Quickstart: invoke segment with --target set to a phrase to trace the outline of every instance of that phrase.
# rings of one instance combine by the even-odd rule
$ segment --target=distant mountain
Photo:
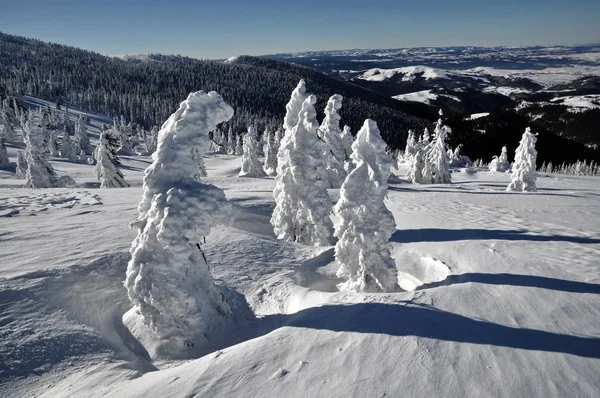
[[[509,108],[503,109],[507,122],[493,114],[486,120],[465,121],[462,113],[466,108],[484,112],[492,104],[510,101],[506,95],[499,93],[484,94],[476,76],[462,76],[466,89],[455,85],[455,75],[445,72],[451,79],[430,75],[427,69],[414,69],[393,73],[390,81],[374,81],[359,77],[360,73],[354,73],[348,81],[321,73],[310,67],[266,58],[244,56],[234,57],[225,62],[205,61],[185,57],[154,54],[121,58],[114,58],[71,47],[0,33],[0,98],[28,94],[50,100],[71,103],[79,108],[133,121],[148,129],[155,124],[160,125],[193,90],[217,90],[235,109],[234,119],[222,128],[242,132],[252,123],[261,133],[266,127],[272,130],[281,126],[287,102],[291,92],[301,78],[307,81],[308,90],[318,95],[317,109],[320,117],[328,97],[335,93],[344,95],[344,105],[341,111],[342,123],[350,125],[355,134],[367,117],[377,121],[383,137],[392,149],[404,149],[408,128],[420,133],[437,119],[438,106],[449,109],[447,122],[453,129],[449,144],[453,147],[463,143],[463,153],[475,159],[482,158],[488,161],[505,145],[515,148],[528,121],[526,117]],[[553,134],[541,124],[535,128],[540,134],[540,145],[549,145],[548,151],[540,151],[539,161],[572,162],[578,159],[600,159],[598,152]],[[393,99],[392,94],[432,89],[430,104]],[[482,129],[481,123],[491,124]]]

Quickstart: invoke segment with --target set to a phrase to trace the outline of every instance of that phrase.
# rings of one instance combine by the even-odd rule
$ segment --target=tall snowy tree
[[[241,160],[242,165],[239,174],[240,177],[262,177],[266,176],[259,158],[259,148],[260,144],[257,138],[256,132],[253,126],[248,126],[248,132],[244,135],[243,142],[243,154]]]
[[[231,128],[231,126],[228,131],[227,138],[227,153],[231,155],[235,155],[235,147],[236,143],[235,140],[235,136]]]
[[[234,151],[235,155],[239,156],[243,155],[243,138],[241,134],[237,134],[236,138],[236,142],[235,149]]]
[[[304,102],[308,98],[309,94],[306,93],[306,88],[305,81],[301,79],[292,93],[289,101],[286,105],[286,113],[283,124],[285,131],[285,135],[294,128],[298,124],[299,118],[299,114],[302,109]]]
[[[405,149],[404,156],[406,160],[410,160],[417,152],[420,148],[419,142],[416,140],[414,132],[411,130],[409,130],[408,133],[407,143]]]
[[[382,139],[376,124],[373,120],[367,119],[357,135],[353,145],[352,159],[356,165],[355,169],[347,176],[340,190],[340,199],[333,209],[339,220],[335,228],[335,236],[339,239],[335,247],[335,257],[339,266],[337,276],[348,280],[337,287],[343,291],[375,292],[382,291],[389,292],[398,290],[395,262],[391,256],[389,240],[396,227],[394,217],[384,204],[388,188],[387,182],[391,172],[391,161],[386,152],[386,144]]]
[[[316,134],[318,124],[314,107],[317,98],[313,95],[309,95],[303,103],[296,126],[287,132],[283,138],[278,153],[278,162],[276,184],[273,193],[276,205],[271,220],[275,234],[279,239],[311,245],[328,245],[332,243],[333,225],[329,216],[331,209],[331,200],[327,192],[325,182],[321,179],[322,169],[324,165],[320,148],[319,139]],[[296,91],[291,95],[294,99]]]
[[[87,127],[84,118],[80,115],[77,120],[75,127],[75,142],[77,147],[87,155],[92,154],[92,149],[88,135],[87,131]]]
[[[341,139],[341,132],[339,124],[341,118],[338,112],[342,106],[342,95],[335,94],[329,98],[325,111],[325,117],[319,129],[322,135],[324,143],[323,157],[325,165],[324,172],[329,188],[340,188],[347,174],[344,168],[345,154]]]
[[[62,158],[65,158],[73,161],[77,159],[78,152],[78,148],[76,147],[76,143],[74,143],[69,134],[68,131],[64,131],[60,150],[60,154]]]
[[[354,166],[353,166],[351,158],[352,150],[352,146],[354,139],[353,135],[352,135],[350,126],[345,125],[340,135],[340,138],[344,152],[345,157],[344,168],[347,174],[352,170]]]
[[[18,151],[17,153],[16,176],[19,179],[24,179],[26,178],[27,170],[27,162],[25,156],[25,152],[21,151]]]
[[[119,169],[120,162],[114,150],[118,136],[111,130],[104,130],[101,134],[98,146],[95,151],[94,156],[97,162],[96,165],[96,174],[98,179],[101,183],[101,188],[110,188],[129,187],[129,184],[125,180],[123,175]]]
[[[264,150],[265,156],[264,165],[264,169],[267,175],[272,176],[276,175],[277,165],[277,153],[278,149],[276,145],[275,138],[275,134],[271,131],[269,131],[267,136],[266,143]]]
[[[229,222],[232,216],[232,208],[221,189],[195,180],[197,167],[191,155],[193,148],[199,148],[203,155],[210,147],[209,132],[214,130],[216,125],[230,119],[233,115],[233,110],[215,91],[207,93],[200,91],[190,94],[175,113],[163,124],[159,134],[158,148],[154,155],[154,163],[146,170],[143,185],[143,197],[138,207],[137,238],[133,241],[131,250],[132,256],[128,266],[125,284],[134,308],[162,344],[160,352],[172,356],[187,357],[191,351],[204,353],[221,339],[231,335],[234,331],[227,328],[231,325],[232,310],[224,296],[215,284],[204,252],[200,247],[215,225]]]
[[[432,183],[437,184],[444,184],[451,183],[451,179],[449,169],[449,163],[447,153],[446,143],[445,142],[447,134],[450,132],[450,128],[444,125],[442,121],[442,112],[440,109],[440,117],[437,122],[435,129],[435,140],[431,143],[429,152],[428,153],[428,162],[432,167]]]
[[[8,167],[11,165],[9,159],[7,151],[5,144],[5,138],[3,134],[0,134],[0,167]]]
[[[535,135],[531,131],[529,127],[527,127],[524,133],[517,149],[516,149],[514,162],[512,168],[511,183],[507,186],[507,191],[523,191],[534,192],[537,190],[536,185],[536,164],[537,152],[535,147],[537,139]]]
[[[25,188],[49,188],[57,186],[57,177],[55,172],[48,160],[48,153],[45,148],[45,136],[44,131],[48,122],[48,115],[39,111],[30,111],[28,119],[25,126],[26,150],[27,171],[26,174]]]
[[[410,162],[408,174],[408,178],[411,182],[419,184],[427,184],[431,182],[431,174],[427,179],[424,175],[427,159],[427,154],[424,149],[419,147],[414,155],[410,158]]]
[[[510,168],[510,164],[508,160],[507,150],[506,146],[503,146],[499,157],[494,157],[490,164],[490,171],[497,172],[507,172]]]

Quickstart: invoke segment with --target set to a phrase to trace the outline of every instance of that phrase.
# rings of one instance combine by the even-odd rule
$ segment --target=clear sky
[[[154,0],[0,0],[0,31],[80,47],[108,55],[151,53],[179,54],[200,58],[225,58],[240,54],[259,55],[268,53],[359,48],[385,48],[466,45],[474,46],[580,44],[600,42],[600,0],[345,0],[299,0],[295,1],[235,0],[158,1]]]

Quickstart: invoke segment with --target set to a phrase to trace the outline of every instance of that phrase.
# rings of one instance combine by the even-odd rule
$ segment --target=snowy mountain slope
[[[538,193],[521,195],[503,191],[510,177],[504,173],[453,173],[453,185],[419,186],[392,183],[386,204],[394,214],[398,227],[392,238],[400,285],[409,291],[392,294],[336,294],[332,248],[317,249],[275,240],[270,224],[273,178],[238,178],[240,159],[223,154],[205,158],[209,182],[223,188],[238,210],[235,224],[218,228],[207,238],[206,253],[217,281],[245,295],[250,309],[261,317],[239,332],[242,342],[190,362],[151,361],[141,345],[122,324],[121,316],[130,306],[122,283],[129,255],[127,251],[135,233],[126,225],[135,218],[141,191],[139,184],[147,157],[122,158],[125,177],[137,186],[124,189],[96,189],[93,166],[52,161],[57,170],[67,165],[75,175],[79,188],[34,190],[17,188],[8,171],[0,175],[0,252],[9,254],[0,261],[0,354],[0,396],[30,396],[282,396],[595,396],[600,384],[600,271],[596,260],[600,254],[599,209],[600,192],[596,178],[540,176]],[[329,191],[334,200],[338,191]]]

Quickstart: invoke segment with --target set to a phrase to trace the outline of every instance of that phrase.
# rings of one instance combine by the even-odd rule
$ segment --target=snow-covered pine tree
[[[494,157],[491,162],[489,167],[490,171],[497,172],[506,172],[510,170],[510,164],[508,160],[507,150],[506,146],[503,146],[499,157]]]
[[[410,162],[408,174],[408,178],[411,182],[421,184],[426,184],[431,182],[431,178],[427,179],[423,174],[426,170],[426,161],[427,155],[424,149],[419,147],[414,155],[410,158]]]
[[[156,150],[157,145],[158,141],[158,134],[159,130],[158,126],[154,125],[152,129],[150,134],[146,138],[146,147],[148,155],[152,155]]]
[[[323,164],[322,154],[319,150],[320,146],[320,141],[316,134],[318,124],[314,107],[317,98],[311,94],[304,102],[300,111],[297,125],[286,133],[283,138],[278,153],[278,162],[276,184],[273,193],[276,205],[271,220],[275,234],[279,239],[311,245],[328,245],[332,243],[333,225],[329,216],[331,209],[331,200],[327,192],[325,182],[321,180]]]
[[[515,152],[515,158],[512,167],[511,183],[507,186],[507,191],[523,191],[534,192],[537,190],[536,185],[536,162],[537,152],[535,147],[537,139],[535,135],[531,131],[529,127],[527,127],[523,135],[519,145]]]
[[[101,183],[100,188],[112,188],[129,187],[129,184],[125,180],[123,175],[119,169],[120,163],[117,155],[114,150],[115,145],[117,145],[118,137],[117,133],[112,130],[106,130],[101,133],[99,144],[95,151],[94,156],[96,160],[96,174],[98,179]]]
[[[125,285],[134,308],[129,314],[139,314],[154,333],[162,346],[157,353],[177,357],[186,357],[205,353],[222,339],[231,335],[232,309],[214,281],[201,245],[215,225],[229,222],[232,216],[232,208],[221,189],[195,180],[197,167],[191,155],[193,149],[198,147],[201,154],[207,153],[210,145],[209,133],[217,124],[229,120],[233,115],[233,110],[215,91],[207,93],[201,91],[190,94],[162,126],[153,164],[146,170],[143,185],[143,197],[138,207],[138,234],[131,247],[132,257],[128,265]]]
[[[431,143],[428,155],[428,162],[432,167],[432,183],[437,184],[444,184],[451,183],[451,179],[449,169],[449,165],[445,140],[448,133],[450,132],[450,128],[444,125],[442,121],[442,112],[440,109],[440,117],[436,123],[435,132],[435,141]],[[426,175],[425,171],[423,174]]]
[[[55,172],[48,160],[48,152],[46,149],[45,131],[48,121],[48,114],[40,111],[30,111],[28,119],[25,126],[26,152],[27,169],[24,188],[49,188],[57,186],[57,177]]]
[[[68,131],[64,131],[63,134],[61,146],[60,151],[60,157],[68,159],[72,161],[77,160],[78,150],[75,143],[74,143],[69,134]]]
[[[248,132],[244,134],[243,143],[243,154],[241,160],[242,165],[239,174],[240,177],[262,177],[266,176],[259,158],[259,142],[257,139],[255,128],[252,126],[248,126]]]
[[[3,168],[11,166],[5,144],[5,139],[4,135],[0,133],[0,167]]]
[[[353,135],[352,135],[350,126],[345,125],[340,135],[340,138],[345,157],[344,168],[347,174],[352,170],[354,166],[351,159],[352,150],[352,146],[354,139]]]
[[[231,155],[235,155],[235,147],[236,143],[235,140],[235,136],[231,128],[232,127],[229,127],[227,137],[227,153]]]
[[[395,262],[391,256],[389,240],[395,230],[396,224],[393,216],[384,203],[388,188],[387,182],[391,172],[391,160],[385,151],[386,146],[374,121],[368,118],[358,133],[352,146],[353,150],[352,158],[357,167],[346,177],[340,191],[340,199],[333,209],[339,220],[335,228],[335,236],[339,239],[335,247],[335,257],[339,267],[336,276],[347,279],[345,283],[338,284],[338,288],[343,291],[374,292],[389,292],[398,290]]]
[[[75,125],[75,143],[79,150],[83,151],[85,155],[90,155],[92,152],[92,148],[87,131],[87,127],[84,119],[80,114]]]
[[[24,179],[26,178],[27,168],[27,163],[24,151],[18,151],[17,154],[16,175],[17,179]]]
[[[277,149],[275,141],[275,134],[270,131],[267,133],[267,137],[266,144],[264,150],[265,156],[264,165],[264,169],[267,175],[272,176],[276,175],[277,165]]]
[[[341,132],[339,124],[341,118],[338,112],[342,105],[343,96],[335,94],[329,98],[325,111],[325,117],[319,129],[322,135],[324,143],[324,148],[323,155],[325,166],[324,170],[329,188],[340,188],[347,174],[344,168],[345,158],[345,154],[341,139]]]
[[[236,137],[236,142],[235,149],[234,151],[235,155],[239,156],[243,155],[243,138],[241,134],[237,134]]]
[[[408,134],[407,143],[405,148],[404,155],[405,160],[410,161],[410,160],[417,152],[420,148],[419,144],[416,139],[413,131],[409,129]]]
[[[289,101],[286,105],[286,114],[284,118],[283,126],[285,131],[284,136],[295,127],[297,126],[299,119],[299,114],[302,109],[304,102],[308,98],[309,94],[306,93],[306,86],[305,82],[302,78],[292,92],[291,97]]]
[[[420,142],[425,146],[429,145],[431,138],[428,128],[426,127],[423,134],[420,138]]]

